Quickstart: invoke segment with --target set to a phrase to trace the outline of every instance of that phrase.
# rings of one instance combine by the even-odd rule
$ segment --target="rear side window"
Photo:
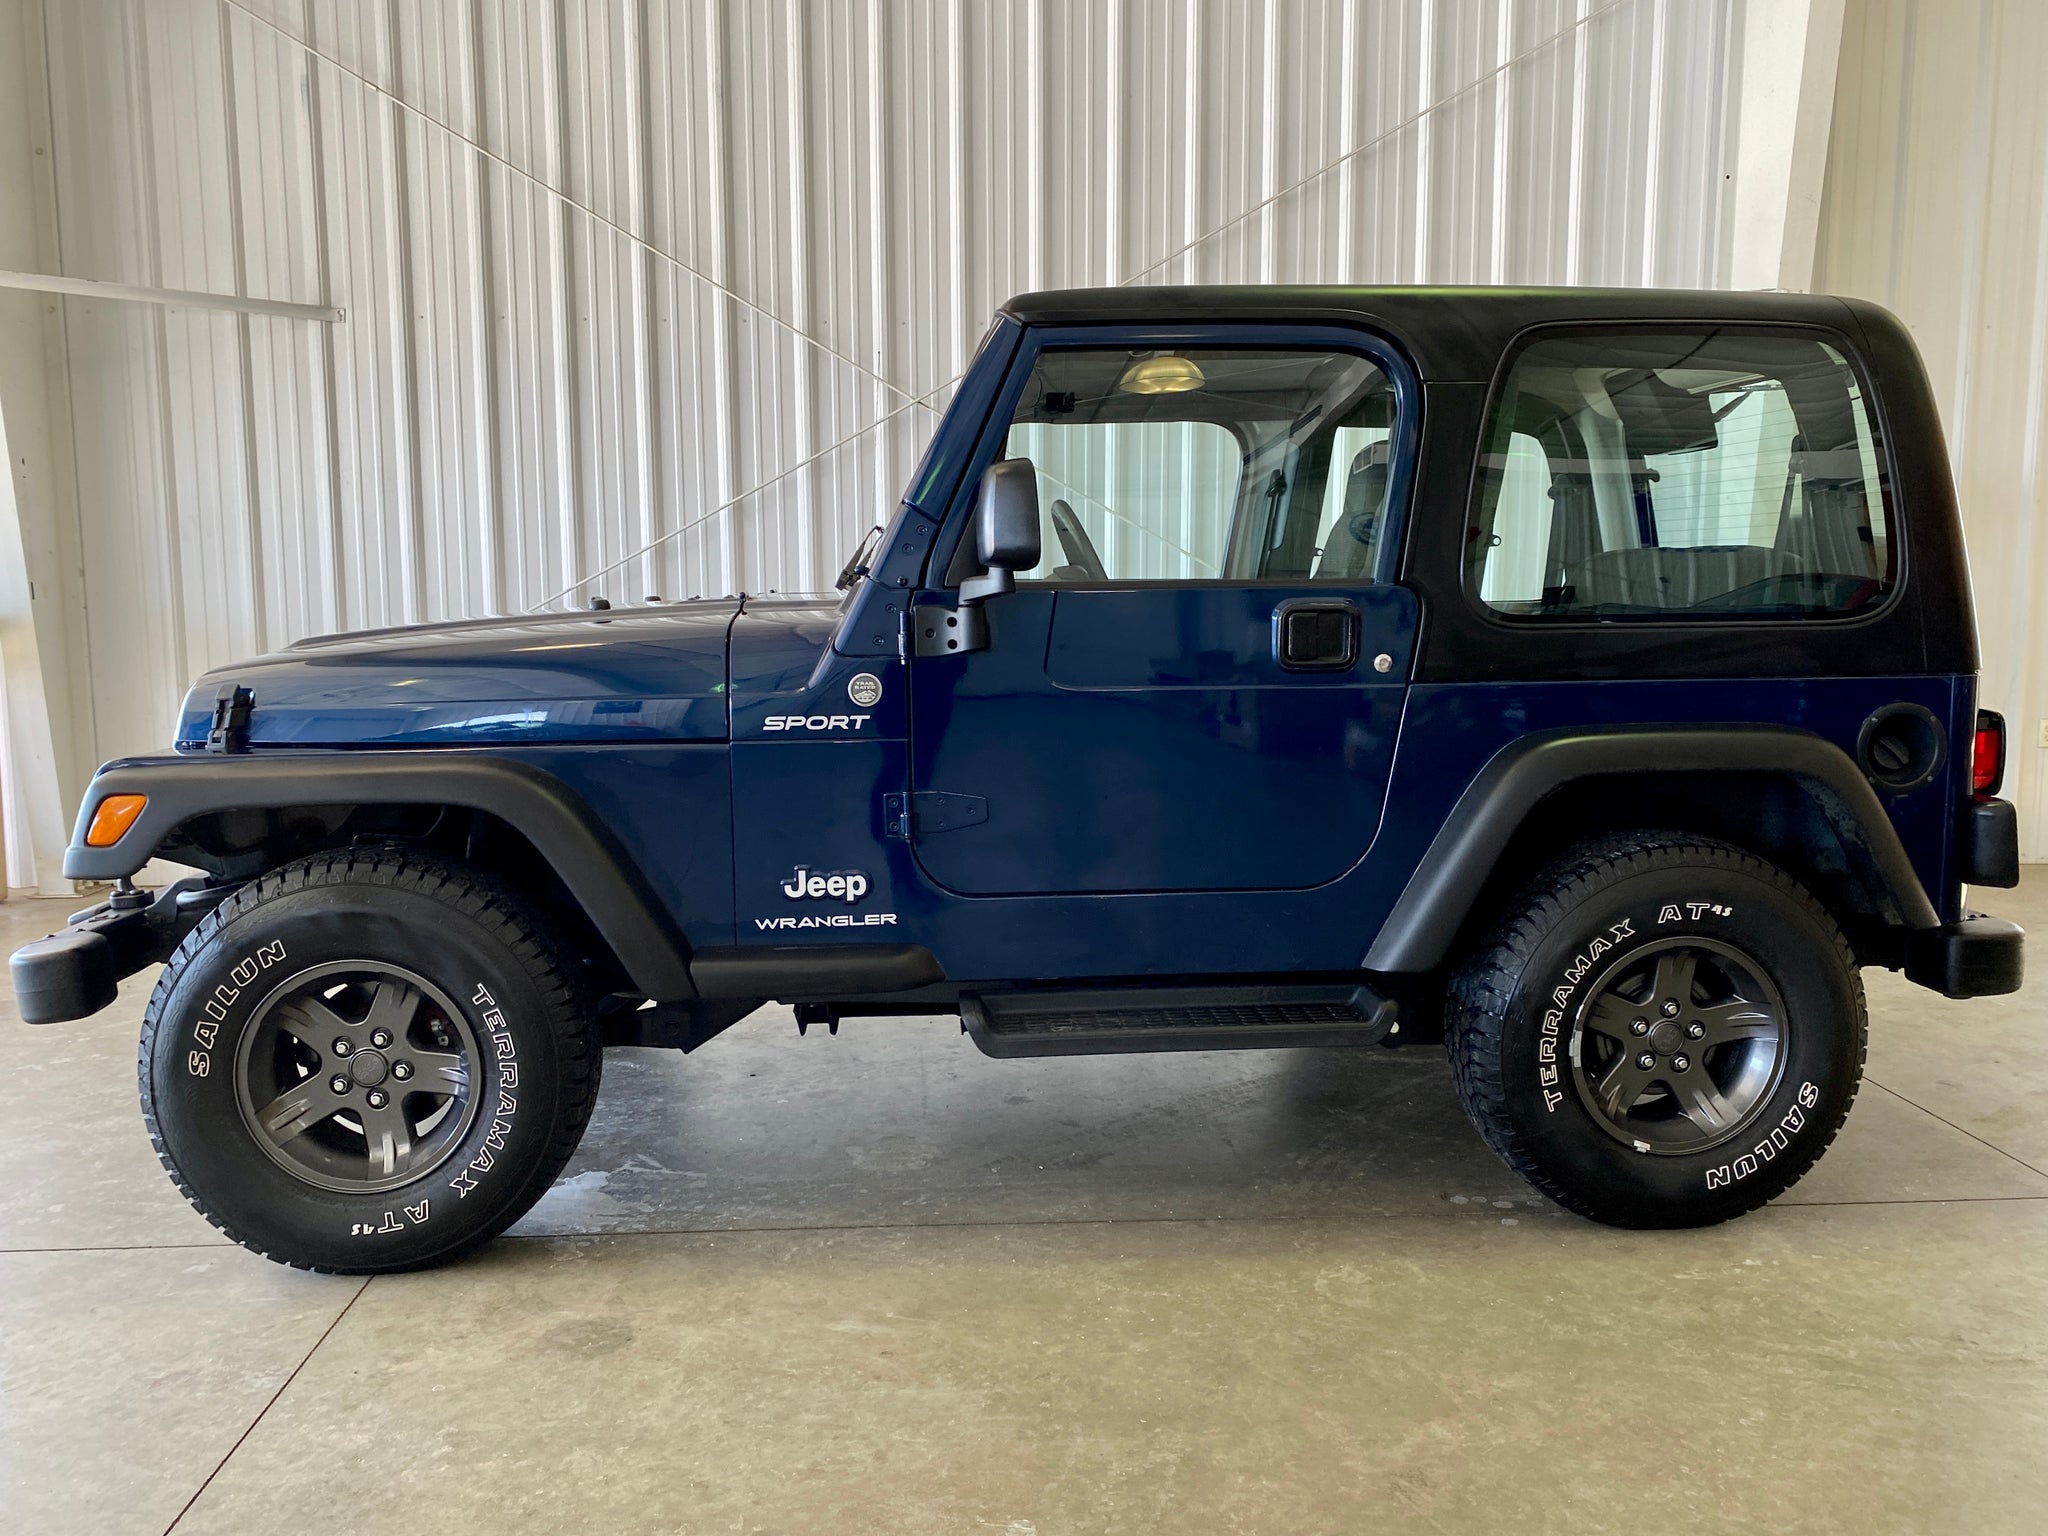
[[[1483,603],[1503,614],[1538,620],[1816,618],[1858,613],[1880,603],[1896,582],[1896,558],[1884,461],[1859,379],[1842,352],[1807,333],[1674,328],[1545,337],[1518,352],[1489,417],[1467,547],[1468,583]]]

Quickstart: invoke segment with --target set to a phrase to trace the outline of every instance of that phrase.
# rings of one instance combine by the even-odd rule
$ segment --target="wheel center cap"
[[[1659,1022],[1652,1030],[1649,1039],[1654,1049],[1661,1054],[1671,1054],[1680,1049],[1684,1042],[1683,1032],[1676,1023],[1667,1020]]]
[[[368,1088],[381,1084],[389,1074],[389,1065],[384,1055],[374,1049],[365,1048],[351,1057],[348,1068],[350,1077],[357,1086]]]

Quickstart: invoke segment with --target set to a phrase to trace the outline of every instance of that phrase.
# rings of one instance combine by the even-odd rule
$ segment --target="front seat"
[[[1316,570],[1317,579],[1353,579],[1372,576],[1377,552],[1377,540],[1387,489],[1389,450],[1386,440],[1370,444],[1354,456],[1346,481],[1343,509],[1330,530]]]

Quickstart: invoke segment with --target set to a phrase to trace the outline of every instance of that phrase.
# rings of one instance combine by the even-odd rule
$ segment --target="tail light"
[[[2001,787],[2005,761],[2005,723],[2001,714],[1981,709],[1977,714],[1972,767],[1972,791],[1979,796],[1995,796]]]

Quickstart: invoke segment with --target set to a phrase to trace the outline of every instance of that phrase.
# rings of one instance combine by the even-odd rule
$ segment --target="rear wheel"
[[[1524,889],[1452,980],[1446,1039],[1466,1111],[1498,1154],[1543,1193],[1591,1219],[1629,1227],[1696,1226],[1724,1220],[1772,1200],[1807,1171],[1836,1134],[1859,1085],[1865,1042],[1864,996],[1848,945],[1827,912],[1782,870],[1729,845],[1684,834],[1641,833],[1589,843],[1548,867]]]
[[[162,1161],[196,1208],[238,1241],[285,1264],[367,1274],[446,1260],[504,1230],[542,1195],[574,1149],[593,1104],[602,1054],[567,962],[524,901],[474,870],[438,859],[384,852],[319,856],[268,874],[239,891],[190,934],[161,975],[142,1028],[139,1071],[145,1117]]]

